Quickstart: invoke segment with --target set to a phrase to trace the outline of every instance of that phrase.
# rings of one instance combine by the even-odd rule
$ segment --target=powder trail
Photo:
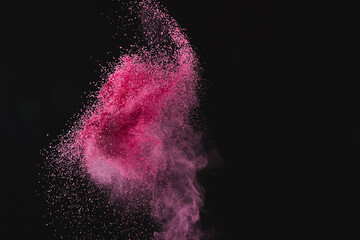
[[[196,179],[196,174],[207,162],[201,148],[201,133],[194,130],[190,123],[191,112],[198,106],[197,93],[199,87],[198,62],[187,38],[175,20],[171,18],[163,8],[151,1],[143,1],[138,4],[138,14],[141,20],[144,37],[147,41],[147,45],[141,47],[135,52],[122,56],[99,89],[94,103],[83,113],[67,135],[62,137],[56,148],[57,152],[55,162],[51,163],[51,168],[58,169],[56,173],[64,178],[71,178],[70,184],[80,178],[88,178],[102,189],[109,191],[112,201],[119,201],[127,206],[127,211],[135,213],[148,208],[149,218],[159,225],[153,234],[152,238],[166,240],[199,239],[203,237],[199,224],[200,217],[199,213],[203,203],[201,188]],[[79,187],[68,187],[67,191],[71,202],[79,201]],[[94,198],[89,191],[87,199]],[[111,239],[118,239],[115,235]]]

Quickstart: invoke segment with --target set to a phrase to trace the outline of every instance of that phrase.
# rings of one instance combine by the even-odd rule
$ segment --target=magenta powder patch
[[[142,33],[146,44],[121,56],[115,61],[96,91],[68,132],[60,137],[58,143],[51,147],[47,154],[47,166],[49,187],[47,193],[49,227],[53,228],[55,236],[65,239],[162,239],[166,240],[201,239],[206,236],[200,227],[200,210],[203,204],[203,191],[196,179],[196,173],[206,166],[207,160],[201,145],[201,133],[193,127],[192,113],[198,105],[199,79],[199,65],[195,54],[184,32],[166,10],[153,1],[131,2],[134,11],[142,23]],[[66,229],[58,234],[58,228]]]

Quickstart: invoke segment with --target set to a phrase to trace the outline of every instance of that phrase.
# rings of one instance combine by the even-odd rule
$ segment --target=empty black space
[[[197,0],[167,1],[161,2],[186,31],[198,55],[204,71],[202,75],[207,89],[200,109],[207,122],[207,150],[216,149],[218,155],[211,155],[211,166],[199,173],[199,180],[205,189],[205,205],[201,214],[203,227],[214,230],[214,239],[226,240],[281,239],[344,239],[356,225],[351,219],[357,215],[353,206],[357,190],[355,186],[357,170],[354,165],[360,158],[360,125],[359,20],[360,8],[348,1],[219,1]],[[101,66],[120,54],[119,48],[124,42],[121,36],[114,37],[117,24],[111,24],[107,16],[116,17],[116,3],[108,0],[16,1],[1,0],[0,5],[0,115],[1,151],[0,166],[1,222],[0,227],[2,239],[54,239],[52,230],[46,227],[44,194],[36,192],[44,158],[40,153],[66,126],[85,100],[86,93],[96,88],[89,84],[101,78]]]

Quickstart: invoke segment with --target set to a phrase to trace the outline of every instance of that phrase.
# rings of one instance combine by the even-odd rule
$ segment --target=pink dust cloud
[[[79,118],[67,135],[63,136],[56,148],[58,152],[52,165],[57,169],[56,175],[72,179],[62,192],[67,194],[71,202],[81,206],[79,195],[88,195],[84,199],[94,199],[93,191],[79,194],[79,187],[75,187],[77,179],[89,179],[102,189],[109,191],[112,201],[119,199],[127,205],[128,216],[140,205],[148,209],[149,216],[159,227],[153,234],[152,238],[166,240],[197,239],[204,238],[200,225],[200,210],[203,204],[202,188],[197,182],[196,173],[205,166],[207,161],[201,146],[201,132],[195,131],[190,123],[192,111],[198,106],[197,93],[199,86],[198,62],[188,40],[175,21],[167,14],[165,10],[152,1],[142,1],[138,6],[144,34],[144,38],[148,41],[148,45],[140,48],[137,52],[120,57],[96,94],[96,99]],[[122,217],[122,222],[133,221]],[[126,227],[123,222],[118,228]],[[50,194],[58,194],[57,190]],[[116,235],[111,239],[117,239]]]

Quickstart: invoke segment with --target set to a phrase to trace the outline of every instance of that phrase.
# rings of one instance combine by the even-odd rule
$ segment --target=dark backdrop
[[[199,178],[206,190],[205,209],[202,215],[205,226],[214,226],[218,239],[293,239],[300,237],[311,239],[343,238],[353,227],[350,218],[354,213],[352,205],[356,190],[353,186],[356,171],[352,164],[359,159],[360,148],[359,41],[358,33],[359,8],[346,1],[283,1],[162,1],[163,4],[189,35],[204,69],[203,77],[209,84],[202,108],[208,123],[208,132],[224,163],[204,171]],[[114,2],[102,0],[65,0],[61,1],[0,1],[0,32],[1,162],[1,217],[6,220],[0,225],[1,231],[11,235],[7,239],[52,239],[52,233],[45,227],[44,212],[44,197],[35,193],[39,179],[38,174],[43,158],[39,153],[64,129],[65,125],[80,108],[87,92],[93,89],[89,83],[99,80],[101,73],[99,64],[106,65],[117,53],[120,42],[112,37],[115,26],[105,17],[110,15]]]

